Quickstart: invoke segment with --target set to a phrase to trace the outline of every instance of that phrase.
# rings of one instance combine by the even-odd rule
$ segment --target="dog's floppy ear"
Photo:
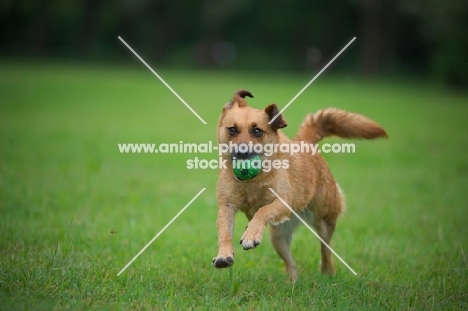
[[[240,108],[243,107],[247,107],[248,105],[244,98],[247,96],[253,98],[255,97],[248,91],[243,89],[240,89],[234,93],[232,100],[224,106],[224,110],[232,108],[236,103]]]
[[[281,113],[271,124],[273,130],[275,131],[280,128],[283,128],[287,126],[287,122],[286,122],[283,117]],[[268,116],[269,121],[271,121],[279,112],[278,108],[276,104],[271,104],[264,109],[265,112]]]

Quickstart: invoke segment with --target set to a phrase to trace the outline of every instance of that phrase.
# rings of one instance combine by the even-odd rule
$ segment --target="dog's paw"
[[[233,255],[229,256],[224,256],[218,255],[212,259],[212,266],[216,268],[226,268],[231,266],[234,264],[234,260]]]
[[[254,230],[249,230],[249,228],[247,228],[247,229],[243,235],[240,240],[240,244],[241,244],[244,250],[252,249],[256,247],[261,244],[263,232],[258,232],[256,233],[252,231]]]
[[[247,239],[242,239],[241,238],[240,243],[245,251],[246,250],[252,249],[256,247],[261,244],[261,239],[253,239],[255,240]]]

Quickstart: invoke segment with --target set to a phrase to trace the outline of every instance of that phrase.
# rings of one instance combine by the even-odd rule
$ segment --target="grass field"
[[[300,279],[294,284],[287,283],[282,262],[273,250],[267,234],[257,250],[244,251],[235,243],[236,262],[232,269],[214,270],[210,261],[217,251],[215,186],[217,178],[216,170],[187,170],[184,163],[195,156],[216,158],[216,154],[119,154],[117,143],[215,142],[216,122],[222,106],[237,88],[247,88],[256,96],[248,102],[259,108],[276,101],[282,108],[314,75],[306,75],[242,72],[196,72],[161,70],[160,74],[209,123],[205,126],[143,66],[118,68],[83,65],[1,63],[0,83],[0,309],[10,310],[93,309],[220,309],[269,310],[388,309],[447,310],[468,309],[468,95],[453,93],[421,82],[405,81],[363,81],[353,77],[331,77],[332,69],[317,80],[284,113],[289,125],[284,132],[293,135],[305,114],[324,107],[334,106],[365,114],[381,123],[389,132],[390,140],[356,141],[356,154],[326,154],[334,175],[347,195],[347,212],[339,221],[333,241],[334,248],[358,274],[354,275],[336,259],[337,276],[330,278],[319,275],[319,242],[304,226],[297,230],[292,247]],[[208,188],[121,276],[116,275],[165,224],[203,188]],[[240,213],[236,219],[235,241],[240,237],[247,222]],[[335,138],[327,142],[346,142]]]

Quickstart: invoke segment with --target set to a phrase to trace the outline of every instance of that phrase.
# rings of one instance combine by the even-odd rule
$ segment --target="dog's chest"
[[[241,198],[241,203],[239,207],[248,216],[252,217],[259,208],[268,204],[272,203],[275,199],[273,192],[269,191],[268,187],[264,187],[255,185],[243,185],[237,189],[240,200]]]

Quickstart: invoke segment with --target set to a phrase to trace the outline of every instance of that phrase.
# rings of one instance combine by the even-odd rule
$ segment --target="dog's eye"
[[[228,132],[230,135],[234,135],[237,134],[237,129],[234,127],[231,127],[227,128]]]
[[[252,131],[252,133],[255,137],[259,137],[262,136],[263,132],[262,130],[258,128],[254,128]]]

